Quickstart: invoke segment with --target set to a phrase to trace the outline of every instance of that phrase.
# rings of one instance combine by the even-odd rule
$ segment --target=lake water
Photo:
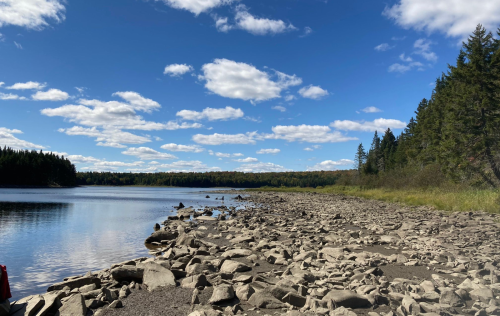
[[[187,207],[221,206],[222,202],[214,199],[223,195],[210,193],[211,189],[189,188],[100,187],[80,187],[68,189],[0,189],[0,264],[7,266],[13,299],[17,299],[33,294],[44,293],[49,285],[61,281],[66,277],[107,268],[112,264],[143,256],[148,256],[148,251],[144,245],[144,240],[154,231],[153,224],[162,222],[170,215],[176,214],[173,208],[181,202]],[[238,205],[230,198],[235,196],[225,194],[225,206]],[[204,197],[210,194],[210,200]]]

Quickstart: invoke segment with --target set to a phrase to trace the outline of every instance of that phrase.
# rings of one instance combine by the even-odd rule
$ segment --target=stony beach
[[[122,316],[178,315],[201,316],[224,315],[320,315],[343,316],[367,315],[371,316],[444,315],[500,315],[500,216],[484,213],[446,213],[422,207],[409,207],[346,196],[297,193],[253,192],[241,199],[245,207],[237,211],[233,208],[218,207],[221,215],[212,218],[214,208],[194,209],[187,206],[153,227],[151,236],[144,236],[151,256],[115,264],[107,269],[68,278],[49,287],[47,293],[27,297],[11,304],[11,315],[54,315],[67,316],[105,315]]]

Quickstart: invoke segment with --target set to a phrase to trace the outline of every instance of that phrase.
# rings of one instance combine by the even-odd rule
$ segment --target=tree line
[[[232,172],[180,173],[168,173],[164,172],[151,174],[143,173],[80,172],[77,175],[77,185],[110,185],[121,186],[126,185],[159,186],[196,187],[223,187],[246,188],[256,188],[264,186],[281,187],[313,187],[329,185],[333,185],[342,175],[349,171],[320,171],[316,172],[290,172],[254,173]]]
[[[498,187],[500,183],[500,40],[494,38],[492,33],[487,31],[483,26],[479,25],[462,46],[457,58],[456,65],[448,65],[448,71],[438,78],[430,99],[422,99],[407,126],[397,138],[389,128],[381,138],[376,131],[370,148],[366,151],[361,143],[358,147],[355,158],[358,173],[361,177],[386,173],[407,168],[418,170],[433,168],[454,182]],[[500,28],[497,32],[500,38]]]
[[[0,148],[0,185],[41,186],[76,186],[76,170],[74,165],[67,159],[51,153],[45,153],[42,151],[16,150],[6,147]]]

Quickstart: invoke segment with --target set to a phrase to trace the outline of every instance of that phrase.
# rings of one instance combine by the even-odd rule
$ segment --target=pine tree
[[[358,175],[360,175],[366,161],[367,155],[363,147],[362,143],[360,143],[357,150],[355,157],[355,167],[356,167],[358,171]]]

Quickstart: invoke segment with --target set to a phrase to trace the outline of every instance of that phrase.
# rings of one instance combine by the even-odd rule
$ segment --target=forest
[[[127,185],[156,186],[197,187],[222,187],[245,188],[256,188],[265,186],[280,187],[314,187],[332,185],[344,174],[350,171],[321,171],[317,172],[297,172],[263,173],[223,172],[189,173],[155,173],[151,174],[143,173],[121,173],[79,172],[77,175],[77,185],[114,185],[118,186]]]
[[[76,170],[74,165],[67,159],[51,153],[44,153],[43,151],[15,150],[4,146],[3,150],[0,146],[0,186],[62,186],[67,187],[76,185]]]
[[[500,180],[500,41],[479,24],[475,31],[462,46],[455,65],[449,65],[448,70],[437,79],[433,92],[429,99],[424,99],[419,103],[414,116],[401,134],[396,137],[389,128],[381,137],[376,131],[368,151],[360,143],[355,156],[355,161],[358,172],[350,184],[361,184],[369,186],[417,187],[438,186],[444,183],[452,183],[475,187],[499,187]],[[497,33],[500,38],[500,28]]]

